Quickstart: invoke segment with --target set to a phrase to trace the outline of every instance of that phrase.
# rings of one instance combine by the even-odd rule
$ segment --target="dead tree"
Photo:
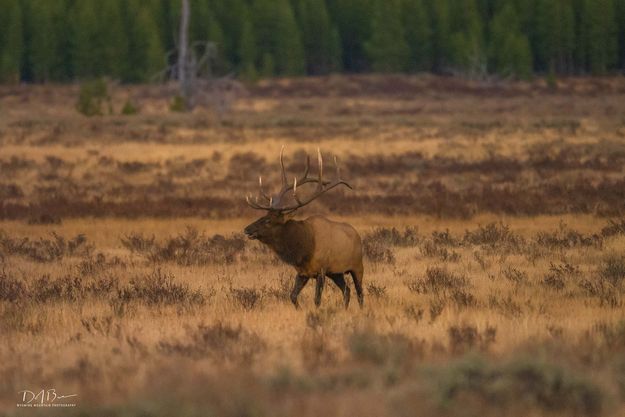
[[[190,7],[189,0],[182,0],[181,18],[180,25],[178,48],[179,49],[177,74],[180,85],[180,91],[186,107],[188,109],[192,109],[194,105],[192,101],[192,84],[189,73],[190,67],[188,64],[188,35],[190,11]]]
[[[183,102],[185,110],[190,111],[197,105],[202,105],[211,107],[221,114],[229,109],[233,101],[239,96],[245,93],[245,89],[229,75],[216,78],[214,68],[218,56],[216,43],[209,41],[189,41],[189,23],[191,10],[189,0],[182,0],[181,7],[181,18],[178,38],[176,46],[167,56],[168,66],[155,77],[161,80],[176,80],[178,84],[178,95]]]

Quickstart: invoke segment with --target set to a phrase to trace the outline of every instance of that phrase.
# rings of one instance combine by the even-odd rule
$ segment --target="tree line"
[[[216,71],[252,78],[282,75],[325,74],[335,72],[411,72],[458,73],[477,76],[494,74],[525,79],[535,74],[601,74],[625,71],[625,0],[191,0],[190,40],[215,42],[219,52]],[[126,82],[146,82],[176,58],[167,53],[175,49],[177,29],[180,13],[180,0],[0,0],[0,82],[61,82],[107,76]]]

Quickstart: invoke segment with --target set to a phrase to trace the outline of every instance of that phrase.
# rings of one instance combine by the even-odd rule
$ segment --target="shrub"
[[[125,303],[139,301],[151,306],[167,304],[170,305],[187,306],[204,305],[206,300],[201,291],[197,290],[191,290],[187,285],[175,282],[174,275],[164,272],[159,268],[146,275],[138,276],[131,280],[129,284],[118,289],[116,297],[118,302]]]
[[[486,254],[481,250],[477,250],[473,252],[473,257],[476,261],[482,270],[485,272],[490,268],[492,263],[486,258]]]
[[[377,299],[385,298],[386,296],[386,286],[380,285],[378,285],[372,282],[371,282],[366,285],[366,288],[369,295]]]
[[[30,216],[27,220],[28,225],[48,225],[52,224],[59,225],[62,223],[62,219],[60,217],[46,213],[37,214]]]
[[[76,104],[76,109],[85,116],[94,116],[103,114],[102,105],[108,102],[110,114],[112,112],[110,98],[106,81],[102,79],[97,79],[92,81],[81,83],[78,100]]]
[[[252,310],[256,307],[261,305],[263,298],[263,293],[264,291],[253,288],[235,288],[231,287],[228,294],[228,298],[235,303],[241,306],[244,310],[248,311]]]
[[[431,300],[429,305],[430,321],[432,323],[441,315],[445,307],[445,302],[444,300],[439,298],[434,298],[436,299]]]
[[[470,244],[488,246],[492,248],[499,246],[504,245],[510,248],[518,248],[523,242],[522,237],[512,232],[507,224],[499,223],[493,223],[495,222],[487,224],[486,226],[479,226],[475,231],[466,231],[463,241]]]
[[[522,309],[520,305],[509,295],[505,298],[499,296],[493,295],[489,295],[488,300],[488,304],[489,308],[498,310],[506,316],[513,317],[520,317],[522,313]]]
[[[625,256],[610,255],[604,259],[600,266],[598,271],[600,278],[611,283],[613,285],[619,287],[625,279]]]
[[[438,385],[442,404],[448,407],[456,406],[456,400],[458,405],[466,410],[467,404],[481,404],[480,412],[484,412],[484,406],[502,409],[536,407],[549,412],[565,412],[578,415],[598,415],[604,407],[606,397],[602,390],[590,380],[585,377],[579,376],[559,366],[533,358],[521,358],[505,363],[494,363],[471,356],[440,370]]]
[[[382,228],[377,228],[373,231],[365,235],[365,240],[370,239],[370,240],[383,242],[390,246],[413,247],[419,243],[420,239],[418,233],[418,229],[415,227],[406,227],[402,233],[394,227],[392,228]]]
[[[263,292],[267,295],[276,299],[277,300],[290,303],[290,296],[292,289],[293,283],[293,279],[287,275],[281,274],[277,287],[263,288]]]
[[[248,172],[262,172],[269,169],[266,162],[265,158],[253,152],[243,152],[239,153],[236,153],[229,158],[228,165],[227,180],[235,180],[248,181]]]
[[[0,300],[5,301],[12,302],[16,302],[23,299],[27,297],[28,290],[25,282],[7,274],[4,268],[0,273]]]
[[[404,308],[404,312],[407,318],[411,319],[415,321],[415,323],[419,323],[423,318],[424,314],[424,309],[413,305]]]
[[[614,236],[619,235],[625,235],[625,218],[624,218],[617,221],[610,219],[607,225],[602,228],[601,232],[601,236],[605,238]]]
[[[618,356],[625,353],[625,321],[619,321],[619,322],[611,324],[601,322],[593,325],[591,329],[585,333],[586,339],[592,342],[592,349],[598,353],[610,353],[610,356]],[[606,352],[601,352],[602,350]]]
[[[365,258],[372,262],[377,263],[383,263],[394,264],[396,260],[395,256],[393,252],[388,246],[385,242],[365,238],[363,241],[363,251]]]
[[[126,268],[126,263],[122,259],[116,256],[111,258],[112,259],[107,259],[105,255],[99,252],[96,256],[85,257],[76,267],[79,274],[83,276],[89,275],[93,275],[101,272],[113,267],[119,267]]]
[[[414,343],[404,335],[396,333],[384,334],[380,334],[370,330],[358,330],[351,334],[348,339],[348,348],[353,358],[358,361],[372,363],[378,365],[386,363],[403,364],[413,356],[420,356],[422,353],[422,346]]]
[[[600,278],[602,277],[597,277],[597,279],[583,279],[579,282],[579,286],[588,296],[596,297],[599,301],[601,306],[607,306],[613,308],[622,308],[622,303],[619,290],[612,284],[608,281]]]
[[[121,113],[123,115],[134,115],[139,113],[139,109],[134,103],[134,102],[129,99],[128,99],[122,108]]]
[[[306,316],[306,323],[307,327],[311,329],[316,331],[323,328],[334,320],[337,312],[337,309],[331,306],[326,307],[322,307],[310,312]]]
[[[99,316],[90,316],[92,317],[81,318],[81,323],[84,329],[89,333],[94,334],[98,334],[107,337],[110,335],[114,327],[113,324],[113,316],[97,317]],[[117,332],[121,331],[119,325],[117,325]]]
[[[512,282],[517,283],[517,284],[526,282],[528,278],[527,273],[511,266],[508,266],[502,270],[502,275],[507,279]]]
[[[8,303],[0,303],[0,330],[3,335],[8,335],[10,332],[19,331],[32,334],[40,332],[43,328],[40,320],[34,324],[32,322],[32,317],[37,317],[37,315],[33,314],[33,309],[28,306],[21,303],[10,302]]]
[[[183,112],[187,111],[187,106],[183,97],[179,95],[175,95],[177,96],[174,96],[171,102],[169,107],[170,111],[175,112]]]
[[[143,256],[152,262],[174,262],[182,266],[199,265],[204,265],[212,263],[233,263],[242,253],[245,247],[245,242],[243,238],[237,235],[227,238],[219,234],[209,237],[202,234],[195,228],[187,227],[184,233],[166,239],[161,242],[156,241],[155,237],[146,237],[141,234],[131,233],[121,238],[122,245],[132,252]]]
[[[395,246],[402,247],[412,247],[417,245],[420,240],[417,229],[413,227],[406,227],[402,233],[395,228],[378,228],[371,232],[366,234],[363,240],[363,248],[365,257],[373,262],[386,263],[394,264],[395,257],[391,247]]]
[[[85,235],[79,234],[68,240],[54,232],[51,239],[46,239],[32,240],[27,237],[19,239],[13,239],[0,231],[0,254],[5,255],[19,255],[30,259],[37,262],[50,262],[58,260],[66,256],[89,256],[94,249],[93,245],[89,244]]]
[[[99,277],[92,279],[88,279],[81,276],[64,275],[60,277],[53,278],[49,275],[43,275],[35,279],[29,284],[24,281],[9,275],[4,270],[0,274],[0,300],[16,303],[30,302],[43,303],[57,301],[84,301],[90,298],[97,297],[104,297],[115,292],[118,287],[118,283],[116,279],[109,277]]]
[[[444,231],[432,231],[432,242],[436,245],[459,246],[461,242],[457,238],[450,234],[448,229]]]
[[[146,163],[139,161],[118,161],[117,164],[118,169],[125,174],[134,174],[142,172],[147,172],[154,168],[158,166],[158,164],[152,163]]]
[[[537,235],[536,240],[538,244],[552,249],[561,249],[577,247],[585,247],[592,246],[601,247],[603,240],[601,236],[595,235],[587,236],[573,229],[570,229],[565,223],[561,222],[558,229],[552,232],[539,232]]]
[[[454,354],[459,354],[474,349],[478,349],[485,352],[495,341],[497,332],[495,327],[487,326],[481,333],[475,326],[465,325],[458,326],[452,326],[448,328],[449,350]]]
[[[332,345],[331,341],[326,332],[320,331],[319,328],[311,326],[311,316],[309,313],[307,320],[309,326],[312,330],[307,330],[301,340],[301,350],[302,360],[306,368],[313,370],[321,367],[334,365],[337,361],[337,351]]]
[[[251,365],[257,356],[265,350],[266,344],[258,335],[245,329],[240,325],[236,327],[220,322],[210,325],[200,324],[196,327],[186,327],[186,336],[183,340],[161,341],[158,345],[159,351],[165,354],[187,356],[198,359],[206,357],[210,357],[219,363],[225,360],[241,365]]]
[[[155,247],[156,245],[154,236],[150,237],[151,238],[146,237],[141,234],[131,232],[131,233],[122,238],[121,239],[121,244],[133,253],[144,254],[151,252]]]
[[[19,185],[12,183],[8,184],[0,183],[0,199],[4,200],[6,199],[19,198],[24,196],[24,193],[22,189]]]
[[[550,266],[549,271],[543,280],[543,284],[551,288],[556,290],[560,290],[564,289],[566,285],[566,281],[571,278],[579,276],[580,272],[579,268],[569,263],[565,262],[559,265],[551,263]]]
[[[454,289],[451,294],[451,298],[454,303],[459,307],[463,308],[476,307],[479,303],[473,294],[465,290],[459,289]]]
[[[432,240],[425,240],[421,247],[421,252],[423,256],[439,258],[441,260],[445,262],[458,262],[461,258],[460,254],[454,251],[451,251],[445,247],[440,245],[436,243]]]
[[[44,275],[36,280],[33,284],[31,293],[32,299],[38,303],[63,300],[70,301],[75,301],[85,299],[91,292],[85,286],[82,278],[77,276],[63,276],[52,280],[49,275]]]
[[[409,290],[419,294],[424,294],[429,292],[433,292],[437,293],[442,291],[456,289],[460,289],[468,285],[468,281],[466,276],[452,273],[445,268],[435,267],[428,267],[424,279],[416,280],[407,283],[408,288]]]

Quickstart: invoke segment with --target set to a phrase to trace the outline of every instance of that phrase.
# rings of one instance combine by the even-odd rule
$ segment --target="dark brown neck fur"
[[[276,227],[274,231],[270,236],[262,241],[273,249],[280,258],[285,262],[294,266],[305,266],[307,262],[311,259],[315,246],[314,235],[307,224],[303,221],[288,220],[280,227]]]

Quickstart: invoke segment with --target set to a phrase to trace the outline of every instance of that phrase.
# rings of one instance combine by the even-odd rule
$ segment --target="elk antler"
[[[310,167],[310,158],[307,154],[306,161],[306,165],[304,173],[300,178],[295,177],[292,184],[288,183],[286,171],[284,166],[283,157],[284,145],[280,153],[280,157],[282,188],[273,198],[267,195],[263,188],[262,181],[262,177],[259,177],[259,193],[269,204],[261,204],[256,196],[253,201],[248,195],[245,200],[251,208],[265,210],[271,210],[283,212],[292,212],[308,204],[326,192],[339,185],[344,185],[351,189],[351,186],[340,178],[340,170],[335,156],[334,159],[336,170],[337,178],[332,181],[323,180],[323,161],[321,153],[317,148],[318,172],[318,178],[309,177]],[[317,185],[315,192],[305,199],[301,199],[297,192],[297,187],[308,183],[316,183]],[[291,190],[295,204],[284,206],[281,205],[283,197]]]

